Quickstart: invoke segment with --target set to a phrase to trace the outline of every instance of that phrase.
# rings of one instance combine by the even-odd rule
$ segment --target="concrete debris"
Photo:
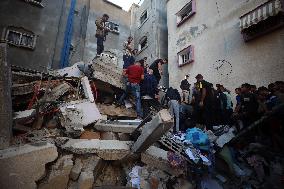
[[[18,112],[14,112],[13,119],[15,121],[21,121],[21,120],[29,118],[34,116],[36,112],[36,110],[34,109],[29,109],[31,110],[27,110]]]
[[[173,120],[171,116],[167,110],[163,108],[157,115],[153,117],[153,119],[144,126],[142,130],[141,134],[137,140],[134,144],[131,149],[133,153],[139,153],[144,151],[145,150],[161,138],[173,125]]]
[[[101,139],[101,133],[99,132],[87,131],[83,131],[83,132],[80,137],[80,139]]]
[[[46,101],[55,101],[57,100],[66,93],[71,90],[72,90],[73,87],[68,83],[67,82],[63,82],[63,83],[59,85],[54,88],[49,92],[48,93],[48,97],[47,95]]]
[[[61,125],[67,129],[67,131],[77,130],[82,131],[83,131],[83,127],[95,122],[101,118],[101,114],[97,108],[95,103],[91,103],[90,101],[86,100],[80,100],[76,101],[73,101],[67,104],[64,104],[60,106],[61,114],[62,112],[63,117],[61,120]]]
[[[96,61],[92,64],[93,71],[94,69],[93,76],[94,78],[110,84],[118,88],[122,89],[124,88],[124,84],[122,80],[122,69],[111,63],[113,61],[109,58],[110,59],[102,57],[101,57],[94,60]]]
[[[130,122],[126,123],[128,122],[111,121],[99,121],[95,124],[94,128],[97,130],[102,131],[108,131],[120,133],[131,133],[136,129],[139,124],[139,123],[134,122],[134,124],[133,124]]]
[[[78,178],[81,172],[81,170],[83,166],[82,160],[80,158],[76,158],[75,163],[72,169],[71,170],[70,175],[70,179],[73,179],[71,180],[76,181]]]
[[[84,65],[84,62],[79,62],[72,65],[72,66],[57,70],[56,70],[51,74],[55,75],[63,77],[63,76],[72,77],[76,77],[78,78],[82,76],[82,72],[77,68],[79,67],[77,66]]]
[[[134,142],[128,141],[108,140],[102,140],[94,139],[90,140],[82,139],[71,139],[61,147],[63,149],[72,152],[76,154],[96,154],[100,157],[105,160],[117,160],[121,159],[130,153],[130,145]]]
[[[141,154],[141,161],[149,166],[153,167],[157,167],[156,168],[164,171],[172,175],[173,175],[177,176],[182,174],[185,171],[181,169],[173,169],[168,161],[167,155],[167,151],[164,150],[160,148],[154,146],[150,146],[146,151]]]
[[[43,143],[28,144],[18,147],[13,147],[0,151],[0,182],[1,188],[10,189],[32,189],[36,188],[36,181],[42,178],[45,174],[45,165],[50,162],[54,161],[58,155],[57,148],[52,144],[41,142]]]
[[[36,81],[34,82],[19,84],[13,84],[12,87],[12,95],[16,96],[17,95],[24,95],[29,94],[34,92],[34,84],[35,86],[38,82]]]
[[[90,83],[88,79],[88,77],[84,76],[86,77],[81,78],[81,82],[83,87],[84,93],[86,98],[89,99],[89,100],[92,104],[94,101],[94,96],[91,88]]]
[[[67,186],[69,179],[69,175],[71,170],[73,166],[73,159],[72,161],[73,155],[67,155],[58,159],[57,161],[52,167],[50,171],[51,171],[47,179],[48,180],[45,180],[38,185],[38,189],[51,189],[49,188],[63,189],[67,188]]]
[[[80,175],[78,182],[78,189],[92,189],[92,188],[94,181],[94,177],[93,172],[89,171],[90,172],[82,172]]]
[[[118,135],[116,133],[112,132],[101,132],[101,139],[104,140],[118,140]]]
[[[97,106],[101,114],[106,115],[113,117],[121,117],[136,118],[137,116],[137,115],[134,109],[127,109],[123,106],[117,107],[114,105],[101,104],[97,104]]]

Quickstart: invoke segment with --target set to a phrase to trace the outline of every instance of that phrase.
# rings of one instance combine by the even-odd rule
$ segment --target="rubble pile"
[[[113,102],[116,95],[122,94],[123,84],[120,79],[122,71],[111,63],[111,57],[103,56],[88,64],[80,62],[70,67],[45,73],[22,69],[17,67],[12,68],[13,80],[12,90],[13,108],[13,136],[12,145],[8,148],[0,151],[0,186],[9,189],[26,189],[33,188],[46,189],[53,188],[57,189],[126,188],[160,189],[164,188],[173,189],[183,189],[206,188],[215,189],[228,188],[232,189],[247,188],[273,188],[277,189],[283,187],[283,170],[284,160],[282,156],[271,149],[265,135],[254,135],[255,125],[238,135],[234,127],[228,125],[214,126],[212,131],[207,131],[200,127],[190,128],[184,133],[173,133],[172,128],[174,124],[173,119],[167,110],[163,109],[158,112],[152,112],[151,116],[142,121],[134,120],[136,116],[135,109],[115,106]]]

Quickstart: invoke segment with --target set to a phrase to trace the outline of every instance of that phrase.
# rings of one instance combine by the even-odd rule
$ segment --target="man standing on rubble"
[[[158,93],[158,84],[153,74],[153,70],[149,69],[145,75],[144,79],[141,84],[141,93],[142,103],[144,118],[149,115],[149,114],[151,111],[151,107],[159,111],[161,106],[158,100],[157,101]]]
[[[168,102],[168,106],[170,111],[170,113],[175,119],[175,132],[179,132],[180,131],[179,124],[179,117],[180,109],[181,97],[177,89],[170,87],[167,91],[165,97],[165,98]]]
[[[180,87],[182,91],[182,101],[188,104],[189,104],[189,102],[190,88],[191,84],[189,84],[188,79],[189,79],[189,75],[186,75],[184,80],[181,81]]]
[[[158,83],[159,84],[161,77],[163,74],[163,69],[162,65],[167,63],[167,59],[158,59],[156,60],[151,64],[149,68],[153,70],[153,74],[155,77]]]
[[[119,104],[123,104],[123,102],[127,95],[130,93],[135,97],[135,101],[137,117],[138,119],[142,119],[143,116],[141,106],[140,84],[140,83],[144,78],[144,70],[139,61],[136,61],[135,64],[128,67],[125,73],[125,75],[128,79],[128,80],[125,93],[122,95],[119,101]]]
[[[214,118],[213,113],[214,115],[214,109],[213,111],[214,105],[213,107],[214,97],[213,84],[210,83],[204,80],[202,75],[200,74],[199,74],[195,77],[197,81],[197,85],[200,93],[200,96],[198,104],[199,107],[193,111],[199,111],[194,114],[201,114],[202,120],[202,121],[206,126],[207,129],[211,130],[212,128],[214,123],[213,122]],[[195,116],[199,117],[198,115]]]
[[[97,39],[97,56],[101,56],[100,55],[104,50],[104,44],[103,44],[106,39],[106,36],[109,30],[105,25],[105,22],[107,22],[109,18],[110,17],[106,14],[104,14],[102,18],[96,20],[96,22],[95,22],[97,27],[96,31],[96,35],[95,35]]]

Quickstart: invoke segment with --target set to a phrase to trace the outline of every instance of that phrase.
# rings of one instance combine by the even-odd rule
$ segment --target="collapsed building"
[[[262,184],[274,183],[274,188],[280,188],[284,184],[281,180],[283,163],[281,156],[274,154],[268,150],[266,158],[272,158],[269,163],[258,154],[268,147],[244,140],[259,122],[237,135],[232,127],[220,126],[213,132],[209,131],[205,132],[197,128],[193,128],[189,134],[173,134],[172,129],[174,122],[167,109],[155,110],[143,121],[135,120],[136,114],[130,103],[130,107],[118,107],[113,104],[116,96],[123,92],[122,70],[113,64],[114,57],[104,54],[88,63],[79,62],[70,67],[45,73],[13,66],[11,68],[12,81],[10,85],[3,87],[11,87],[12,107],[13,112],[11,128],[4,128],[9,125],[9,120],[2,122],[1,135],[11,136],[6,145],[1,144],[0,157],[0,181],[1,187],[9,189],[24,188],[68,188],[72,189],[107,188],[204,188],[240,188],[247,185],[257,188]],[[244,150],[234,151],[242,154],[236,163],[231,153],[232,147],[241,144],[245,146]],[[265,177],[265,168],[270,168],[270,177]],[[5,46],[4,44],[1,57],[5,57]],[[6,73],[9,77],[9,67],[7,63]],[[274,111],[279,114],[279,109],[283,110],[283,106]],[[5,113],[9,119],[9,108]],[[206,140],[200,142],[204,136]],[[9,100],[5,103],[8,107]],[[254,162],[259,166],[254,166]],[[5,58],[0,59],[4,62]],[[1,142],[5,142],[2,138]]]

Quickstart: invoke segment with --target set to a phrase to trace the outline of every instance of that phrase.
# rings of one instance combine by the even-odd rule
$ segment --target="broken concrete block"
[[[80,100],[76,101],[71,101],[70,103],[60,106],[61,114],[62,112],[63,117],[61,120],[61,125],[67,129],[67,131],[71,130],[83,130],[83,127],[95,122],[101,118],[101,115],[95,103],[91,103],[90,101],[86,100]]]
[[[128,124],[123,122],[113,121],[114,122],[106,121],[100,121],[96,123],[94,127],[96,130],[103,131],[107,131],[123,133],[131,133],[136,129],[139,124]]]
[[[58,159],[56,163],[52,166],[50,174],[48,176],[47,180],[45,180],[38,185],[38,189],[51,189],[49,188],[63,189],[67,188],[69,177],[70,172],[73,166],[73,159],[72,161],[73,155],[67,155]]]
[[[173,125],[173,120],[171,116],[167,110],[163,109],[155,116],[154,116],[152,120],[145,125],[142,129],[141,135],[139,137],[132,147],[132,149],[131,149],[133,153],[139,153],[146,150],[146,149],[160,139]]]
[[[130,141],[107,140],[102,140],[94,139],[90,140],[82,139],[71,139],[63,145],[61,147],[62,149],[70,151],[77,154],[96,154],[100,157],[105,160],[117,160],[121,159],[130,153],[130,145],[132,145],[132,142]]]
[[[101,132],[101,139],[104,140],[117,140],[118,138],[118,137],[115,133],[111,132]]]
[[[81,78],[81,83],[83,87],[85,97],[88,99],[89,99],[90,102],[94,102],[94,96],[91,88],[90,83],[88,79],[88,77],[84,76],[86,77]]]
[[[57,70],[55,70],[53,74],[56,75],[62,76],[73,77],[81,77],[83,75],[81,71],[79,70],[78,65],[81,66],[79,65],[84,65],[84,62],[78,62],[73,65],[72,66]]]
[[[36,189],[36,184],[35,182],[42,178],[45,174],[45,164],[53,161],[57,158],[58,154],[57,149],[53,144],[45,143],[38,143],[34,144],[28,144],[23,146],[10,148],[0,151],[0,184],[1,188],[10,189]]]
[[[94,181],[94,176],[92,171],[87,171],[89,172],[83,172],[81,173],[79,178],[78,181],[78,189],[92,189]]]
[[[62,96],[69,91],[73,89],[72,85],[68,84],[70,83],[64,82],[63,83],[55,87],[49,92],[48,93],[48,97],[47,95],[46,101],[55,101],[57,100]]]
[[[82,166],[83,168],[83,164],[81,160],[82,159],[76,158],[75,163],[72,169],[71,170],[70,174],[70,178],[75,181],[77,180],[81,172]]]
[[[177,176],[183,173],[183,170],[179,169],[173,169],[170,165],[168,161],[167,155],[167,151],[164,150],[154,146],[150,146],[146,151],[141,154],[141,161],[149,166],[154,167],[158,169],[162,170],[172,175]]]
[[[18,121],[29,118],[33,117],[35,115],[36,111],[35,109],[29,109],[31,110],[27,110],[18,112],[14,112],[13,115],[13,121]]]
[[[122,141],[130,141],[130,135],[125,133],[118,133],[119,140]]]
[[[101,114],[108,115],[106,116],[123,117],[136,118],[137,116],[136,112],[133,108],[129,109],[127,109],[123,106],[117,107],[114,106],[116,105],[99,104],[97,104],[97,106]]]
[[[20,124],[16,122],[15,124],[14,122],[13,129],[15,131],[24,132],[28,132],[33,130],[31,129],[33,128],[25,126]]]
[[[93,70],[94,70],[93,74],[94,78],[99,80],[110,84],[116,87],[123,89],[125,85],[124,84],[122,80],[122,68],[117,67],[117,66],[112,63],[112,60],[107,57],[99,57],[101,58],[94,59],[92,66]]]
[[[89,131],[85,131],[81,134],[80,139],[101,139],[100,133],[98,132]]]
[[[100,175],[102,174],[102,171],[105,166],[105,161],[104,161],[99,157],[95,155],[92,155],[86,159],[83,160],[83,165],[84,163],[82,170],[82,172],[92,172],[93,174],[94,180],[96,180],[99,176]]]

